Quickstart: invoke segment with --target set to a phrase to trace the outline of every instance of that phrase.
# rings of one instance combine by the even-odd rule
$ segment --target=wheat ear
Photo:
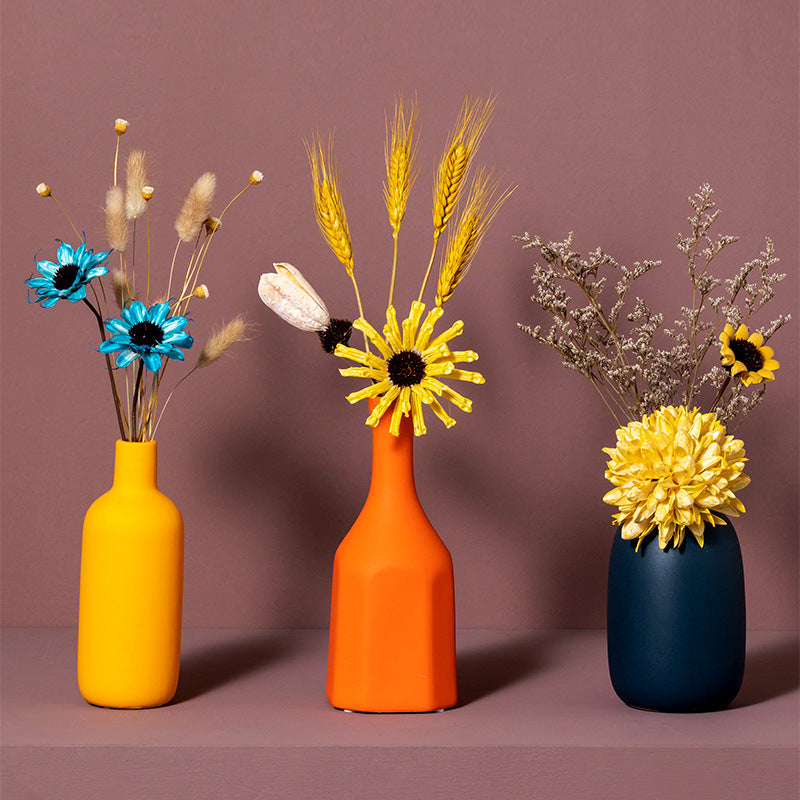
[[[436,174],[433,197],[433,217],[434,231],[432,251],[419,293],[418,301],[422,300],[438,248],[439,239],[455,209],[466,179],[471,164],[491,119],[495,104],[495,97],[491,97],[484,101],[465,99],[458,117],[450,133]]]
[[[398,255],[398,240],[400,227],[405,214],[408,198],[416,176],[414,168],[416,146],[414,136],[417,114],[417,106],[416,97],[412,102],[407,114],[402,97],[395,102],[394,114],[391,127],[387,124],[385,155],[387,178],[384,184],[384,198],[393,235],[393,256],[388,305],[392,306],[395,283]]]
[[[331,136],[328,145],[327,162],[320,137],[318,135],[311,144],[305,143],[312,176],[315,217],[321,233],[334,254],[344,267],[353,285],[360,317],[364,318],[363,306],[354,270],[354,262],[350,234],[339,185],[332,153],[333,141]],[[365,350],[369,351],[368,339],[364,333]]]
[[[485,234],[501,206],[514,190],[514,186],[497,195],[500,182],[482,170],[476,175],[458,225],[449,235],[446,252],[439,271],[435,304],[440,307],[449,299],[469,269]]]

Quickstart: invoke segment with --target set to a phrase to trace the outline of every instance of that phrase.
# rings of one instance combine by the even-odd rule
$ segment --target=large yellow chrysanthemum
[[[745,509],[734,493],[748,484],[751,479],[743,473],[745,454],[743,442],[729,435],[713,413],[702,414],[696,409],[668,406],[617,430],[617,448],[603,448],[610,458],[605,476],[616,487],[604,496],[603,501],[620,507],[613,520],[622,527],[621,535],[625,539],[638,538],[639,543],[657,526],[660,549],[665,549],[672,538],[673,547],[680,547],[687,527],[702,547],[704,524],[715,525],[719,520],[715,513],[736,516]]]
[[[764,344],[763,335],[757,332],[750,334],[746,326],[742,323],[735,332],[731,324],[726,324],[725,328],[719,337],[722,343],[720,350],[723,365],[730,371],[732,377],[740,378],[745,386],[766,381],[774,380],[774,370],[778,369],[780,365],[778,361],[773,358],[774,353],[772,349]]]
[[[381,397],[365,422],[374,428],[394,402],[390,427],[391,434],[398,435],[401,417],[411,414],[415,436],[426,434],[422,410],[423,403],[429,406],[448,428],[456,421],[446,413],[437,397],[445,397],[464,412],[471,412],[472,402],[438,380],[442,377],[482,384],[485,378],[479,373],[457,369],[454,363],[475,361],[479,355],[473,351],[451,351],[446,343],[462,333],[463,322],[459,321],[432,340],[433,328],[443,312],[441,307],[433,308],[419,326],[426,306],[417,300],[412,304],[409,316],[399,325],[394,307],[389,305],[382,337],[364,318],[357,318],[352,326],[364,333],[377,350],[377,354],[339,344],[334,351],[335,355],[349,359],[362,365],[339,370],[343,376],[366,378],[373,381],[372,385],[348,395],[346,399],[351,403],[368,398]]]

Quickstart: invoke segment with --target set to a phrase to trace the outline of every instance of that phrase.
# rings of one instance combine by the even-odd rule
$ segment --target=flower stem
[[[398,237],[399,231],[394,229],[393,234],[393,257],[391,277],[388,303],[389,307],[393,305],[393,297],[395,285],[397,261],[398,261]]]
[[[441,232],[440,228],[434,231],[434,242],[431,255],[418,297],[418,302],[421,302],[437,251],[439,239]]]
[[[114,378],[109,355],[105,354],[106,365],[111,387],[117,419],[121,437],[124,441],[126,437],[121,411],[120,400]],[[106,340],[104,327],[100,314],[87,298],[83,300],[91,310],[97,321],[102,341]]]
[[[726,379],[719,390],[717,395],[710,408],[710,412],[714,412],[731,381],[731,375],[727,375]]]
[[[140,441],[141,434],[137,425],[137,409],[140,393],[144,363],[144,362],[141,358],[140,361],[137,372],[133,396],[133,405],[131,415],[131,424],[133,441]]]

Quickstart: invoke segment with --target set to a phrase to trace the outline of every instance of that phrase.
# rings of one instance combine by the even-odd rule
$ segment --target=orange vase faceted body
[[[426,517],[416,493],[413,470],[413,432],[410,420],[404,417],[398,438],[389,433],[390,414],[386,414],[373,433],[373,467],[369,493],[360,515],[337,550],[334,562],[327,684],[327,699],[335,708],[369,712],[414,712],[439,710],[456,704],[454,584],[452,562],[449,552]]]

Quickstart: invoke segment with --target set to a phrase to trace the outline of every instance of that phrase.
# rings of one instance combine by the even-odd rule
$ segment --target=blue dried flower
[[[94,253],[86,247],[83,241],[76,250],[62,241],[57,252],[58,263],[45,260],[36,262],[38,272],[45,277],[28,279],[24,282],[34,290],[36,295],[35,302],[41,303],[42,307],[51,307],[63,298],[73,303],[86,299],[86,286],[92,279],[107,274],[108,270],[102,263],[110,256],[110,251]]]
[[[162,366],[162,356],[181,361],[185,358],[179,348],[189,349],[193,344],[192,337],[184,331],[188,321],[184,316],[169,317],[169,303],[157,303],[148,310],[141,301],[132,301],[121,313],[120,317],[105,322],[105,328],[114,335],[99,346],[99,352],[107,354],[116,352],[116,367],[126,367],[137,358],[141,358],[146,368],[152,372],[157,372]]]

